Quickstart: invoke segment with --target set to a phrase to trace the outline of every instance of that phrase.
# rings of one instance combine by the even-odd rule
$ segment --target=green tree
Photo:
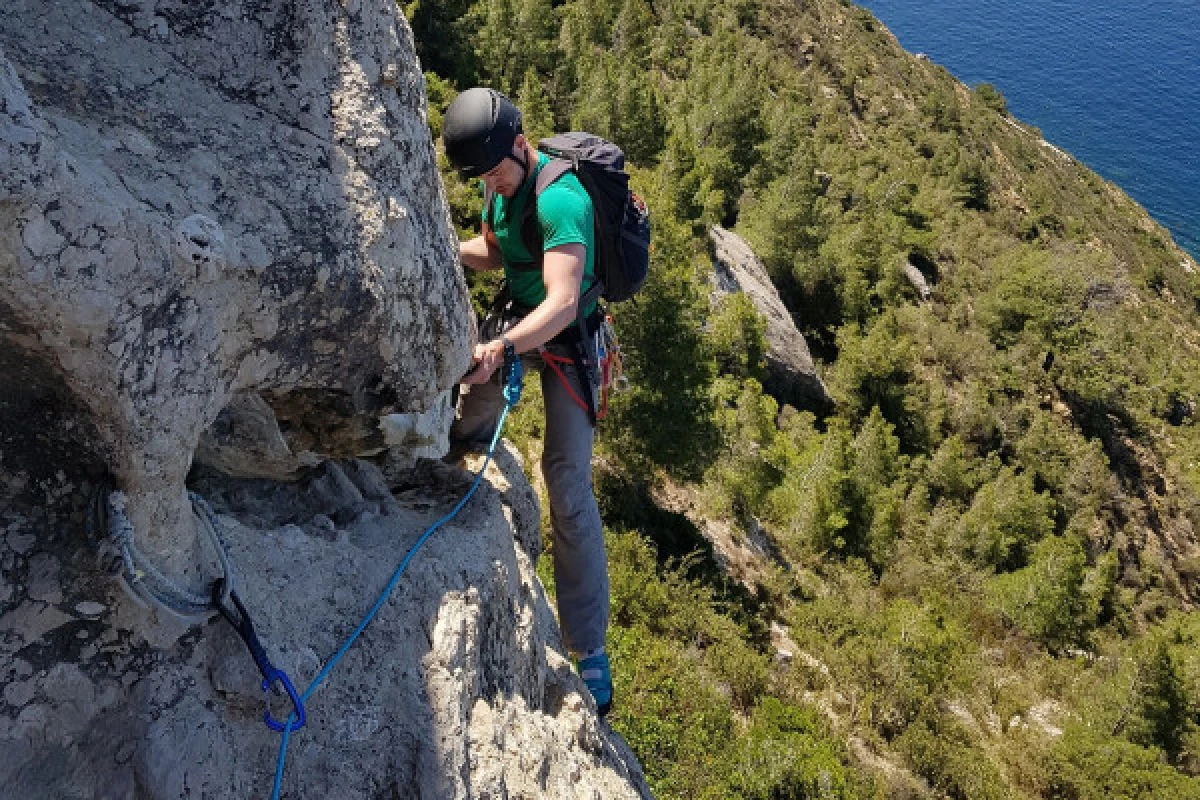
[[[959,538],[966,552],[980,564],[1004,571],[1018,569],[1027,563],[1031,547],[1054,531],[1053,503],[1048,494],[1034,491],[1031,477],[1026,473],[1018,473],[1004,466],[993,481],[983,485],[959,523]],[[1058,551],[1051,549],[1046,554],[1058,556]]]
[[[910,390],[914,377],[915,358],[913,341],[900,327],[897,317],[889,312],[871,322],[864,333],[855,325],[848,325],[840,330],[838,336],[839,357],[834,368],[829,388],[851,419],[862,420],[873,407],[878,407],[884,418],[894,426],[908,451],[920,449],[926,437],[917,398]]]
[[[463,22],[473,29],[472,39],[482,82],[512,97],[528,69],[533,69],[542,74],[549,74],[553,66],[553,59],[558,37],[558,23],[549,0],[478,0]]]
[[[469,44],[470,32],[463,23],[463,18],[474,0],[410,0],[400,3],[411,25],[418,56],[423,69],[465,87],[474,83],[478,67],[474,52]]]
[[[721,373],[741,379],[753,378],[761,382],[765,374],[766,334],[766,320],[744,292],[737,292],[721,298],[709,322],[709,338]]]
[[[990,209],[990,197],[993,186],[983,161],[977,158],[969,157],[961,161],[957,174],[958,188],[955,198],[967,209],[979,211],[986,211]]]
[[[553,134],[555,130],[554,118],[542,82],[534,68],[529,68],[525,72],[521,85],[517,93],[517,103],[522,112],[523,125],[526,136],[534,142]]]
[[[614,54],[619,58],[641,69],[648,57],[652,37],[654,33],[656,20],[646,0],[624,0],[612,28],[612,46]]]
[[[613,129],[615,142],[621,146],[629,160],[639,165],[650,166],[664,147],[665,125],[657,92],[649,76],[636,62],[627,60],[622,63],[617,75],[618,85]]]
[[[1141,720],[1134,726],[1130,738],[1142,745],[1161,748],[1173,762],[1177,761],[1183,749],[1186,735],[1195,728],[1194,716],[1200,705],[1191,698],[1185,675],[1167,637],[1160,635],[1140,665],[1138,672],[1141,700]]]
[[[610,54],[601,52],[581,59],[580,73],[582,77],[577,91],[571,123],[573,129],[589,131],[610,140],[617,138],[619,110],[618,106],[619,86],[616,61]]]
[[[894,485],[904,468],[907,459],[901,456],[899,439],[894,435],[894,426],[887,421],[876,406],[871,412],[851,444],[853,464],[850,507],[851,513],[846,538],[854,543],[850,552],[864,557],[880,573],[889,560],[894,542],[899,533],[902,488]]]
[[[632,388],[613,397],[610,421],[601,427],[601,440],[608,453],[634,475],[645,475],[655,465],[681,477],[697,477],[706,469],[717,441],[711,394],[716,366],[699,323],[705,316],[707,297],[697,276],[699,253],[688,229],[663,213],[653,216],[654,246],[648,280],[637,301],[613,310],[625,359],[625,370]],[[650,208],[658,208],[661,188],[645,193]]]
[[[1054,652],[1060,652],[1069,647],[1085,645],[1087,635],[1095,623],[1099,609],[1098,598],[1090,596],[1086,589],[1086,556],[1082,544],[1075,538],[1051,536],[1033,545],[1029,566],[1015,572],[997,577],[993,586],[993,595],[1002,612],[1020,628]]]
[[[751,204],[744,204],[739,219],[739,226],[774,279],[786,285],[796,281],[806,283],[811,290],[815,277],[807,267],[815,259],[823,234],[818,201],[823,190],[817,174],[815,157],[810,141],[801,138],[787,155],[780,173],[762,188]]]
[[[974,95],[984,106],[1002,115],[1008,116],[1007,103],[1003,95],[993,84],[987,83],[981,83],[974,87]]]

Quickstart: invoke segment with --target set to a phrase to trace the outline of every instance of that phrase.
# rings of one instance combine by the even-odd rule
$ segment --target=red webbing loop
[[[556,374],[573,401],[586,413],[588,409],[586,401],[582,399],[574,389],[570,381],[562,370],[560,365],[574,365],[574,360],[568,357],[558,356],[547,351],[540,353],[542,359]],[[611,357],[607,355],[601,362],[602,377],[601,403],[596,413],[596,420],[602,420],[606,416]],[[586,380],[586,376],[581,376],[581,380]]]

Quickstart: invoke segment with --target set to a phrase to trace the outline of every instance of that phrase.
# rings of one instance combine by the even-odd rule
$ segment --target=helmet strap
[[[521,182],[522,186],[529,177],[529,170],[528,159],[523,153],[521,157],[519,157],[511,152],[505,155],[505,158],[510,159],[516,163],[521,167],[523,175]]]

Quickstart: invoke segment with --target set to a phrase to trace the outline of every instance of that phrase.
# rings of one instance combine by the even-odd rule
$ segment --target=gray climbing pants
[[[544,448],[541,464],[549,498],[552,535],[552,551],[559,618],[566,647],[579,655],[605,645],[609,616],[609,581],[602,523],[592,485],[591,462],[594,432],[586,411],[573,400],[559,376],[536,355],[523,357],[527,372],[539,371],[543,393],[545,420]],[[450,439],[456,443],[467,443],[485,448],[490,442],[499,413],[505,403],[498,377],[485,384],[462,386]],[[582,396],[573,365],[560,367],[577,395]],[[556,346],[550,349],[553,354],[570,355]]]

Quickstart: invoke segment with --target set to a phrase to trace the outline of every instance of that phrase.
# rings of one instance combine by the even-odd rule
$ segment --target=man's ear
[[[515,138],[513,148],[515,152],[519,152],[523,154],[528,143],[527,139],[524,135],[519,133]]]

